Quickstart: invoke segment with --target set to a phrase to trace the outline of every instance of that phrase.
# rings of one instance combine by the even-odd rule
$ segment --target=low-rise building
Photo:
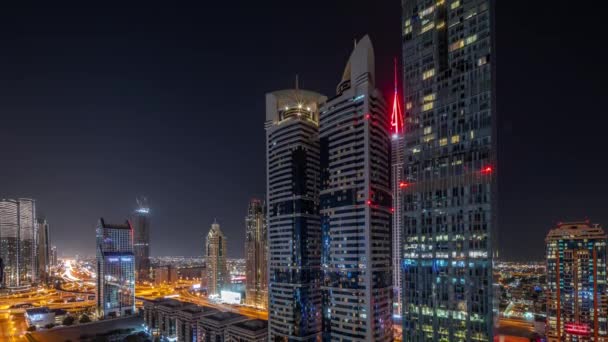
[[[205,316],[217,313],[219,311],[213,308],[202,306],[191,305],[191,306],[185,308],[176,312],[176,325],[178,341],[198,341],[198,323],[201,318]]]
[[[268,321],[257,319],[238,322],[227,327],[225,334],[225,342],[241,342],[245,341],[250,342],[263,342],[268,340]]]
[[[37,328],[41,328],[49,324],[55,324],[55,313],[47,307],[40,307],[38,308],[26,309],[25,315],[26,321],[28,326],[34,326]]]
[[[223,341],[226,330],[230,325],[248,320],[246,316],[231,312],[219,312],[214,314],[202,317],[198,322],[199,340],[202,341]]]

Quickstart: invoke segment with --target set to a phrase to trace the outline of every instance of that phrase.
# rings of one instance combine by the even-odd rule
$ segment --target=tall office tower
[[[402,207],[402,197],[399,190],[406,184],[403,180],[404,141],[403,122],[403,115],[400,104],[401,100],[398,93],[397,63],[395,59],[394,82],[394,88],[393,101],[390,125],[391,139],[391,175],[392,203],[393,212],[392,219],[392,237],[393,303],[393,311],[394,317],[400,317],[402,309],[401,286],[401,282],[402,274],[401,269],[402,247],[401,233],[402,223],[401,217]]]
[[[30,285],[37,282],[37,251],[36,242],[37,234],[36,211],[35,201],[31,199],[26,199],[22,198],[18,200],[19,204],[19,272],[20,286]]]
[[[492,263],[497,231],[496,208],[496,125],[493,59],[493,0],[402,0],[405,121],[404,181],[401,192],[403,199],[403,277],[402,281],[403,313],[403,341],[492,341],[494,307]]]
[[[393,341],[392,322],[391,209],[389,116],[382,95],[375,87],[374,52],[370,38],[366,36],[357,43],[348,61],[341,80],[336,89],[338,94],[321,107],[320,119],[321,189],[320,199],[322,220],[324,256],[324,316],[323,333],[324,339],[334,341]]]
[[[39,281],[45,283],[49,282],[50,270],[50,247],[49,230],[49,226],[46,219],[37,219],[37,254],[38,276]]]
[[[56,246],[52,246],[50,252],[50,262],[51,266],[56,266],[58,261],[57,258],[57,248]]]
[[[3,260],[4,266],[4,287],[15,287],[31,285],[37,281],[37,261],[36,238],[37,232],[35,220],[35,201],[30,199],[20,199],[16,200],[6,199],[0,200],[0,256]]]
[[[607,236],[600,226],[592,225],[587,222],[575,222],[571,223],[561,223],[549,232],[546,239],[547,277],[547,319],[546,334],[549,342],[568,341],[608,341],[608,292],[608,279],[606,271],[607,261]]]
[[[268,294],[268,267],[267,262],[268,258],[267,237],[267,232],[265,214],[265,206],[263,201],[259,199],[252,199],[249,204],[248,211],[245,221],[246,227],[245,253],[246,259],[246,300],[247,304],[262,308],[267,308]]]
[[[123,224],[113,224],[107,223],[100,217],[96,230],[97,281],[97,313],[99,317],[113,317],[134,314],[135,306],[135,282],[133,236],[133,230],[128,220]]]
[[[135,259],[135,267],[136,281],[150,281],[150,217],[150,210],[147,199],[146,197],[138,197],[136,200],[137,204],[137,208],[131,216],[131,222],[134,233],[133,240]]]
[[[2,199],[0,202],[0,257],[3,261],[3,278],[2,287],[15,287],[19,286],[19,269],[18,265],[19,253],[19,201],[8,199]]]
[[[267,214],[269,257],[269,338],[273,341],[316,341],[321,335],[321,270],[320,266],[321,252],[321,236],[319,210],[319,154],[318,127],[319,107],[327,98],[315,92],[298,89],[296,81],[296,89],[275,91],[266,95],[266,106],[267,198]]]
[[[230,284],[229,275],[226,262],[226,239],[217,222],[214,222],[207,236],[206,245],[206,252],[207,288],[209,295],[219,295],[224,286]]]

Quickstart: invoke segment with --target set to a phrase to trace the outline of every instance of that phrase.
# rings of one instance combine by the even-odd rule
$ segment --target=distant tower
[[[323,311],[323,339],[330,341],[393,341],[392,300],[391,208],[392,200],[390,173],[390,122],[386,105],[380,92],[375,86],[375,74],[374,51],[370,38],[366,36],[358,42],[347,63],[341,80],[336,89],[336,95],[320,108],[320,123],[321,187],[320,200],[323,235],[324,304]]]
[[[269,339],[273,341],[315,341],[320,337],[321,329],[321,232],[319,212],[319,149],[318,130],[320,105],[326,101],[326,97],[314,92],[299,89],[296,81],[296,89],[281,90],[266,94],[266,135],[267,213],[269,260]]]
[[[547,273],[547,319],[546,334],[549,342],[572,341],[608,341],[608,323],[606,319],[608,312],[607,304],[608,300],[608,278],[606,274],[607,258],[606,248],[607,236],[599,225],[592,225],[587,222],[574,222],[572,223],[561,223],[549,232],[546,239]]]
[[[136,199],[137,205],[137,209],[132,213],[131,222],[134,232],[133,240],[135,259],[135,265],[136,281],[150,281],[150,209],[147,198],[142,196]]]
[[[248,211],[245,221],[246,225],[245,255],[246,259],[246,300],[247,304],[262,308],[267,308],[268,295],[267,290],[268,283],[267,270],[267,255],[268,251],[267,244],[267,234],[264,201],[257,199],[252,199],[249,204]]]
[[[403,114],[401,110],[401,100],[398,93],[397,68],[397,63],[395,59],[394,74],[394,89],[391,119],[391,127],[390,131],[391,135],[391,187],[393,195],[392,201],[392,237],[393,295],[393,314],[397,317],[401,317],[401,280],[402,274],[401,270],[402,248],[401,229],[402,231],[402,198],[400,190],[408,186],[403,180],[404,146],[404,133]]]
[[[208,290],[208,295],[219,295],[224,286],[229,284],[230,281],[226,261],[226,239],[217,222],[214,222],[207,236],[206,247],[206,263]]]
[[[50,265],[51,252],[50,247],[49,226],[46,219],[38,219],[37,222],[37,247],[38,269],[39,280],[44,283],[46,283],[49,281],[50,271]]]
[[[57,248],[56,246],[52,246],[50,252],[50,262],[51,266],[56,266],[58,262],[57,253]]]
[[[97,279],[97,311],[99,317],[112,317],[133,314],[135,309],[135,286],[133,242],[133,230],[128,220],[123,224],[110,224],[105,222],[103,218],[100,218],[96,230]]]
[[[22,198],[17,200],[7,199],[0,200],[0,258],[2,258],[4,263],[4,281],[3,285],[6,287],[18,287],[31,285],[37,281],[37,276],[36,223],[35,219],[36,215],[35,201],[31,199],[26,199]]]

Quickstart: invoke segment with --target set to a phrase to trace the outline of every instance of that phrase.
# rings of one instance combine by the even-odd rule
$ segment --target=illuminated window
[[[461,48],[465,45],[463,40],[462,39],[458,41],[451,44],[450,43],[449,50],[450,52]]]
[[[475,135],[474,131],[470,131],[470,138],[473,139],[474,139]]]
[[[466,38],[465,43],[465,45],[468,45],[474,43],[477,39],[477,35],[475,34],[473,35],[472,35]]]
[[[407,102],[406,105],[406,109],[408,110],[412,108],[412,104],[411,102]]]
[[[440,146],[444,146],[447,145],[448,140],[446,139],[448,138],[441,138],[439,141]]]
[[[423,103],[426,103],[434,101],[436,98],[436,94],[434,93],[427,95],[423,97]]]
[[[435,69],[433,68],[423,72],[423,80],[425,80],[435,75]]]
[[[451,9],[453,10],[459,7],[460,5],[460,1],[458,0],[453,2],[452,2],[450,6]]]
[[[434,12],[435,7],[434,5],[432,6],[427,8],[423,10],[419,13],[419,15],[421,18],[430,14]]]
[[[409,19],[405,21],[404,30],[404,35],[412,32],[411,20]]]
[[[424,26],[421,30],[420,34],[422,34],[434,28],[435,26],[436,25],[432,22]]]
[[[487,62],[487,57],[485,56],[480,58],[479,57],[477,64],[479,66],[485,65]]]
[[[433,102],[429,102],[431,103],[425,103],[422,108],[422,111],[427,111],[433,109]]]
[[[422,140],[424,141],[422,142],[427,142],[432,141],[435,137],[435,135],[433,134],[429,134],[425,136],[424,136]]]
[[[460,141],[460,137],[459,135],[455,135],[451,137],[451,142],[452,144],[459,143]]]
[[[423,132],[426,136],[426,134],[430,134],[432,131],[432,126],[426,126],[428,127],[424,127]]]
[[[441,28],[445,27],[445,23],[446,22],[442,21],[440,22],[436,25],[437,30],[438,29],[442,29]]]

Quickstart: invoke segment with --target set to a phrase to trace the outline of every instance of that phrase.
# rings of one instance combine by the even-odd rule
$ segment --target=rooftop
[[[260,331],[264,331],[269,328],[268,327],[268,321],[263,320],[259,319],[252,319],[254,320],[249,320],[242,322],[241,322],[234,324],[234,326],[242,329],[254,332]]]
[[[130,223],[127,221],[126,220],[124,224],[118,224],[108,223],[107,224],[103,218],[100,218],[99,221],[99,226],[103,227],[101,228],[118,229],[131,229]]]
[[[549,232],[547,236],[547,240],[554,239],[561,239],[565,238],[572,239],[606,239],[607,237],[604,231],[599,224],[592,224],[588,221],[583,221],[581,222],[576,222],[558,223],[557,227],[553,229]]]
[[[223,322],[231,320],[237,318],[244,318],[245,316],[236,313],[230,312],[218,312],[218,313],[207,316],[205,318],[219,322]]]

